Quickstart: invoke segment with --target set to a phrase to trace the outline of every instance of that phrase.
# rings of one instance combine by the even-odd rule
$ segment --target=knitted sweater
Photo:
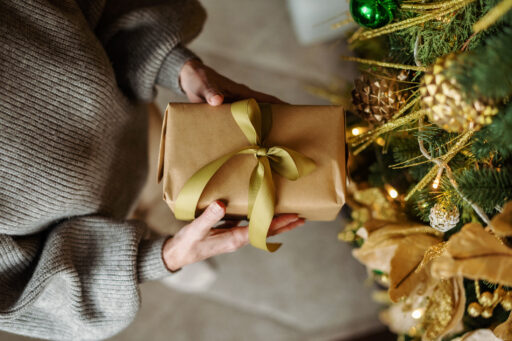
[[[178,76],[181,66],[194,55],[181,46],[200,33],[205,16],[203,8],[195,0],[1,0],[0,5],[0,329],[39,338],[67,340],[94,340],[107,338],[120,331],[132,321],[139,307],[139,282],[168,275],[161,255],[164,238],[143,241],[144,223],[125,220],[145,180],[147,169],[147,115],[141,108],[153,98],[155,82],[179,91]]]

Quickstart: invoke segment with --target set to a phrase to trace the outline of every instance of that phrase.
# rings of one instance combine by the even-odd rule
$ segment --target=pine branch
[[[497,116],[493,118],[493,122],[476,133],[472,147],[472,152],[478,160],[486,159],[495,154],[499,154],[500,157],[505,158],[512,157],[512,103],[506,106]]]
[[[418,145],[417,139],[412,137],[398,137],[393,139],[391,143],[392,154],[394,159],[395,163],[405,163],[411,160],[416,160],[421,154],[419,150]]]
[[[428,22],[423,25],[415,26],[402,30],[390,35],[390,44],[393,57],[397,60],[404,63],[409,63],[414,62],[414,51],[416,47],[416,60],[425,66],[433,64],[437,58],[456,51],[460,51],[471,36],[473,24],[493,6],[499,0],[480,0],[468,5],[456,13],[455,16],[449,16]],[[404,9],[398,9],[397,16],[399,20],[407,19],[419,15]],[[481,44],[481,38],[485,35],[479,35],[469,40],[468,48],[471,49]]]
[[[431,193],[430,188],[425,188],[416,192],[411,199],[407,203],[407,210],[411,212],[414,216],[418,218],[425,223],[429,223],[429,216],[431,208],[436,204],[435,195],[439,193]]]
[[[489,169],[491,168],[477,169],[466,169],[456,175],[456,180],[461,191],[468,199],[476,203],[487,213],[495,213],[496,206],[502,206],[504,203],[512,198],[512,171],[509,169]]]
[[[503,32],[491,37],[480,47],[468,53],[460,55],[455,63],[450,68],[446,70],[447,77],[455,77],[462,88],[467,99],[471,101],[477,99],[486,98],[498,101],[508,96],[512,95],[512,56],[510,52],[512,44],[512,28],[504,28]]]

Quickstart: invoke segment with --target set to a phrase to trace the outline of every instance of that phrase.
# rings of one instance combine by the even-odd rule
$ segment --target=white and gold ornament
[[[433,228],[442,232],[446,232],[452,229],[458,224],[460,216],[459,211],[457,207],[453,205],[449,205],[442,203],[437,202],[431,209],[429,217],[430,225]]]

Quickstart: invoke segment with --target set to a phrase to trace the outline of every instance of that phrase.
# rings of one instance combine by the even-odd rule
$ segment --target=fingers
[[[301,218],[288,224],[284,226],[277,229],[271,230],[269,232],[268,236],[272,236],[295,229],[295,228],[300,226],[304,224],[305,222],[305,220]]]
[[[202,242],[202,250],[201,258],[208,258],[220,254],[233,252],[248,244],[249,243],[248,228],[247,226],[239,226],[234,228],[221,230],[216,230],[215,234],[211,234],[207,239]],[[296,214],[287,214],[275,218],[273,222],[273,230],[269,230],[269,236],[276,235],[293,229],[304,224],[305,220],[301,218],[298,218]]]
[[[235,227],[239,225],[240,224],[240,220],[233,220],[225,219],[223,223],[214,227],[214,230],[221,230]]]
[[[204,249],[208,254],[203,256],[209,257],[220,254],[224,253],[233,252],[244,246],[248,244],[249,240],[248,233],[248,226],[240,226],[232,229],[224,230],[213,236],[207,238],[203,243]]]
[[[215,201],[207,207],[207,209],[197,218],[193,222],[189,224],[190,229],[195,231],[200,237],[204,237],[209,232],[211,228],[223,218],[225,214],[225,205],[220,201]]]
[[[240,222],[239,220],[226,220],[225,222],[220,225],[218,225],[213,228],[208,232],[208,236],[213,236],[222,233],[224,233],[226,230],[231,229],[238,226]]]
[[[297,214],[283,214],[273,218],[269,230],[275,230],[287,225],[292,222],[297,221],[299,218]]]
[[[181,87],[191,102],[195,103],[204,102],[214,106],[222,104],[224,100],[224,96],[221,90],[222,89],[217,80],[219,76],[215,71],[206,66],[201,61],[193,59],[195,60],[188,61],[181,69],[179,78]]]
[[[180,72],[180,84],[183,90],[191,102],[198,103],[204,101],[213,106],[217,106],[228,100],[231,102],[242,99],[253,98],[262,103],[283,104],[284,102],[275,97],[259,92],[255,91],[244,85],[235,82],[225,76],[221,75],[198,60],[187,61]]]
[[[223,103],[224,99],[224,96],[221,91],[217,89],[214,87],[206,87],[203,92],[203,96],[206,102],[211,105],[213,106],[217,106]]]

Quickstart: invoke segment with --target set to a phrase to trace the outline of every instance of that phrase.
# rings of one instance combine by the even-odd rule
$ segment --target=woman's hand
[[[200,261],[213,256],[234,251],[248,244],[248,226],[239,226],[228,228],[224,228],[228,225],[221,226],[221,228],[213,228],[213,226],[223,218],[225,213],[225,206],[221,201],[216,201],[208,206],[208,208],[197,218],[189,224],[182,228],[176,235],[165,242],[163,249],[163,256],[164,262],[169,270],[175,271],[186,265]],[[295,214],[284,214],[273,219],[269,231],[270,236],[294,229],[304,223],[304,219],[300,218]]]
[[[211,105],[216,106],[222,104],[224,101],[231,102],[242,99],[253,98],[259,102],[270,103],[284,103],[276,97],[261,93],[253,90],[244,85],[235,82],[219,74],[215,71],[196,59],[186,62],[180,72],[180,85],[190,101],[194,103],[205,102]]]

